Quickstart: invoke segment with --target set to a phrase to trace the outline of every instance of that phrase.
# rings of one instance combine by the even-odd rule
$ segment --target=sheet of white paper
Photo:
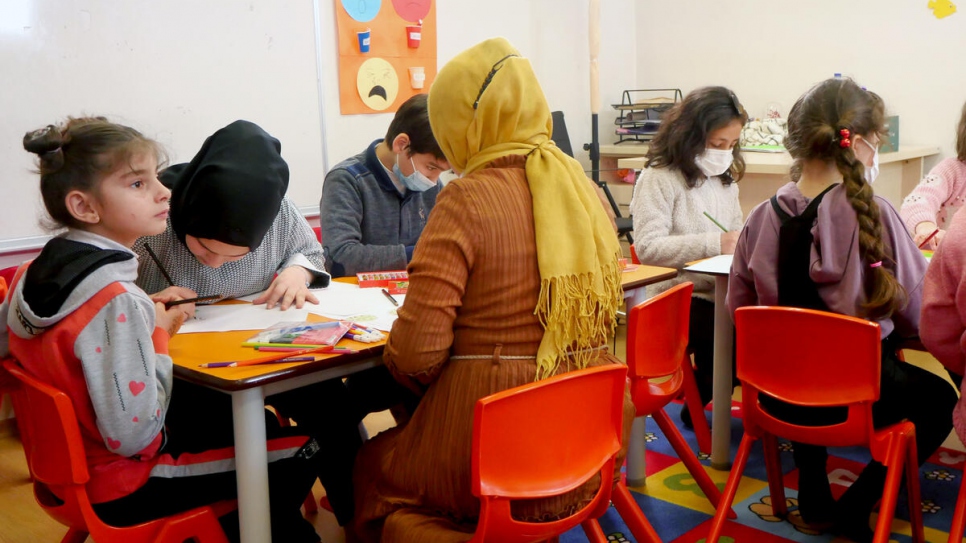
[[[309,312],[333,319],[349,320],[384,331],[389,331],[396,318],[397,307],[390,302],[380,288],[360,288],[355,285],[336,282],[332,282],[328,288],[312,291],[319,300],[319,305],[305,304]],[[393,295],[394,299],[402,306],[406,295]]]
[[[704,260],[693,265],[684,268],[684,270],[692,272],[709,274],[714,275],[729,275],[734,255],[721,255]]]
[[[277,308],[269,310],[263,305],[239,304],[223,305],[197,306],[195,318],[190,319],[184,323],[179,331],[180,334],[192,333],[246,330],[262,330],[282,321],[306,321],[308,314],[308,309],[290,308],[286,311],[282,311]]]

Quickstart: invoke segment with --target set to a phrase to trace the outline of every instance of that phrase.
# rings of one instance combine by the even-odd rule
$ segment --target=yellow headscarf
[[[595,354],[589,348],[606,344],[616,325],[616,312],[622,300],[619,264],[620,248],[615,232],[579,162],[563,153],[550,139],[552,120],[546,99],[529,62],[504,38],[493,38],[460,53],[440,70],[430,90],[428,104],[430,123],[435,137],[451,166],[467,176],[498,158],[514,154],[526,156],[526,172],[532,199],[541,290],[535,312],[546,329],[537,354],[537,379],[552,375],[561,361],[570,355],[579,369],[585,367]]]

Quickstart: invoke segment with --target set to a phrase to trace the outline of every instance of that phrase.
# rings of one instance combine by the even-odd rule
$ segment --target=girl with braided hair
[[[953,427],[950,412],[957,399],[954,389],[941,377],[901,361],[896,352],[901,341],[918,336],[923,280],[927,264],[891,203],[874,195],[872,185],[878,172],[878,146],[884,123],[884,105],[880,97],[847,79],[830,79],[818,84],[800,98],[790,110],[786,146],[794,161],[790,182],[752,211],[737,242],[729,286],[729,310],[749,305],[793,306],[828,311],[875,321],[881,326],[882,342],[881,398],[872,406],[876,428],[907,419],[916,425],[916,443],[921,464],[938,448]],[[799,471],[799,508],[804,521],[828,527],[856,541],[872,541],[869,516],[882,491],[887,469],[875,460],[866,466],[857,480],[837,501],[833,499],[827,476],[825,448],[794,443],[794,458]],[[845,413],[797,408],[763,397],[762,404],[775,415],[800,424],[824,425],[845,419]]]

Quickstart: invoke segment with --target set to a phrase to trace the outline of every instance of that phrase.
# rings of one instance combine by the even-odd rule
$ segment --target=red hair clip
[[[851,140],[849,139],[850,135],[850,130],[843,128],[839,131],[841,138],[839,141],[839,145],[843,148],[847,148],[851,146]]]

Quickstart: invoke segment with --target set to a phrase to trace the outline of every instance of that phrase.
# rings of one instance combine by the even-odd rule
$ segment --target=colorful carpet
[[[646,487],[631,488],[634,497],[664,542],[703,543],[714,511],[653,420],[647,420]],[[792,459],[790,443],[782,442],[782,464],[789,514],[787,520],[772,516],[764,464],[760,445],[754,446],[734,503],[738,519],[729,521],[724,530],[723,543],[777,543],[789,541],[811,543],[849,541],[829,534],[817,533],[804,526],[797,512],[798,475]],[[946,542],[966,458],[966,453],[940,448],[920,470],[920,480],[926,541]],[[869,458],[868,450],[860,448],[831,448],[828,468],[834,496],[839,497],[855,479]],[[612,506],[599,521],[609,540],[617,542],[632,542],[636,541]],[[903,543],[912,541],[904,492],[900,496],[890,542]],[[736,402],[733,407],[731,454],[733,458],[742,435],[740,407]],[[587,542],[586,537],[578,527],[561,537],[561,543]],[[722,490],[729,473],[708,468],[707,472]],[[679,412],[682,404],[672,403],[666,409],[672,420],[680,425]],[[693,431],[683,430],[682,434],[695,451],[697,447]],[[708,465],[709,461],[702,456],[702,463]]]

